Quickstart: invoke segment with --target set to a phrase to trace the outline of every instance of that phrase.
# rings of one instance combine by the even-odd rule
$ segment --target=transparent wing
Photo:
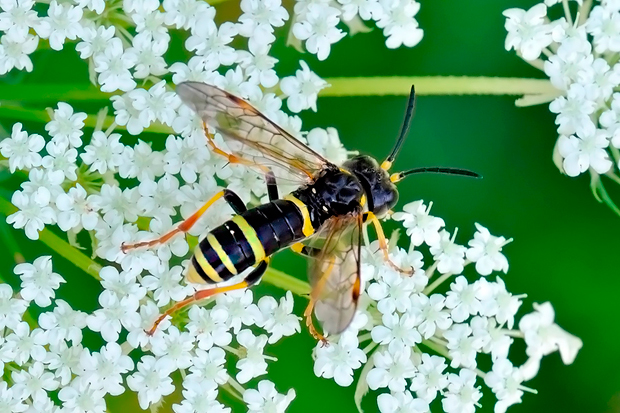
[[[309,246],[316,252],[313,258],[309,260],[309,280],[312,287],[311,299],[314,304],[315,315],[325,333],[338,334],[345,330],[352,321],[356,311],[361,288],[360,269],[362,214],[352,214],[344,217],[335,217],[326,222],[312,239]]]
[[[208,126],[216,129],[223,137],[227,145],[234,155],[250,161],[258,167],[271,166],[277,178],[299,182],[308,182],[312,180],[315,174],[329,164],[327,160],[284,130],[266,117],[246,101],[216,87],[208,84],[196,82],[184,82],[177,86],[176,91],[184,103],[196,112]]]

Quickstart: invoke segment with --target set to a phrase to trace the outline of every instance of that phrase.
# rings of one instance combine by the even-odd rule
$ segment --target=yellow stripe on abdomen
[[[200,267],[204,272],[213,282],[218,283],[224,281],[217,272],[209,263],[204,256],[200,247],[199,243],[194,250],[194,256],[196,260]],[[191,274],[192,273],[188,273],[188,279]]]
[[[232,218],[232,222],[236,224],[242,232],[250,246],[253,252],[255,258],[255,262],[257,263],[265,259],[266,256],[264,248],[254,228],[248,223],[244,217],[240,215],[237,215]]]
[[[294,203],[299,210],[302,215],[303,219],[303,223],[302,232],[305,237],[308,237],[314,233],[315,231],[311,221],[307,205],[297,198],[290,194],[282,198],[293,203]]]
[[[208,234],[206,238],[210,245],[216,253],[224,265],[228,270],[231,274],[236,275],[237,271],[229,256],[228,256],[219,242],[214,235]]]

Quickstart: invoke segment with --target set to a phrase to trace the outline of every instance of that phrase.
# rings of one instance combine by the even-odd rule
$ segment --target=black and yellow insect
[[[389,170],[407,134],[415,105],[415,91],[412,87],[401,133],[392,152],[381,165],[369,156],[356,156],[339,167],[323,157],[271,121],[247,102],[212,85],[194,82],[186,82],[178,85],[176,90],[181,99],[202,118],[207,141],[212,151],[227,158],[230,163],[242,164],[255,169],[265,176],[270,202],[248,210],[238,195],[226,189],[216,194],[199,210],[175,229],[156,240],[123,246],[123,250],[152,246],[166,242],[176,234],[186,232],[215,201],[224,197],[237,215],[213,230],[197,245],[186,275],[188,282],[218,284],[254,266],[241,283],[201,290],[189,298],[176,304],[158,319],[151,331],[168,315],[186,305],[219,293],[248,287],[256,283],[267,269],[269,257],[277,251],[288,248],[309,257],[310,302],[304,314],[310,331],[318,340],[325,337],[314,328],[312,320],[313,311],[325,334],[339,334],[346,328],[354,317],[360,293],[360,262],[363,224],[373,223],[387,264],[405,273],[412,269],[400,269],[390,261],[387,243],[379,219],[387,214],[399,199],[395,183],[409,175],[424,172],[444,173],[478,177],[474,172],[450,168],[419,168],[390,175]],[[280,199],[276,185],[278,181],[297,182],[300,188]],[[218,148],[208,126],[221,134],[231,153]]]

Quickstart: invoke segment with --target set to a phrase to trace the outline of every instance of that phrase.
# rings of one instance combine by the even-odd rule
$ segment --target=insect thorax
[[[364,190],[358,179],[353,175],[342,171],[337,168],[330,168],[322,171],[312,184],[301,188],[293,192],[293,195],[299,199],[307,205],[313,227],[317,229],[328,219],[334,216],[340,216],[355,212],[361,211],[361,206],[360,201],[364,193]]]

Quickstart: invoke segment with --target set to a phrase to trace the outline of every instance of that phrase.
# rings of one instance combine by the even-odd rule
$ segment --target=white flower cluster
[[[609,0],[597,1],[592,9],[593,2],[577,0],[574,4],[577,12],[572,16],[569,1],[563,1],[565,16],[552,22],[548,18],[548,8],[559,2],[551,1],[537,4],[528,10],[512,9],[503,12],[507,18],[505,26],[508,33],[505,46],[507,50],[515,49],[520,56],[545,72],[553,86],[558,89],[557,95],[547,97],[552,101],[549,107],[552,112],[557,114],[556,121],[559,136],[554,151],[554,160],[560,171],[573,178],[589,170],[595,184],[599,183],[598,176],[604,174],[620,183],[617,173],[620,167],[620,92],[620,65],[616,56],[620,49],[620,2]]]
[[[332,379],[343,387],[353,383],[353,372],[364,364],[357,387],[357,404],[368,390],[388,389],[376,398],[381,413],[408,412],[425,413],[436,398],[440,396],[444,412],[450,413],[473,412],[482,396],[479,384],[483,381],[497,397],[495,412],[505,412],[510,405],[520,402],[524,391],[533,391],[521,384],[537,375],[542,356],[559,351],[565,364],[572,363],[583,343],[562,329],[554,322],[554,313],[550,303],[535,305],[535,311],[522,317],[515,330],[515,316],[521,305],[523,296],[515,296],[508,292],[502,279],[497,275],[493,281],[485,278],[494,272],[508,272],[508,263],[501,250],[511,240],[491,235],[485,227],[476,224],[477,230],[467,247],[455,244],[455,237],[449,234],[442,219],[429,215],[430,207],[418,201],[405,205],[404,211],[394,214],[393,219],[403,222],[412,244],[409,251],[394,247],[391,253],[392,260],[403,268],[414,267],[414,276],[406,277],[389,266],[381,264],[384,256],[371,247],[367,249],[363,273],[366,293],[361,310],[353,324],[332,346],[316,346],[315,374]],[[517,368],[508,358],[514,339],[524,339],[528,361]],[[473,262],[479,278],[472,283],[463,275],[464,269]],[[492,370],[485,373],[477,367],[484,355],[492,360]],[[424,255],[419,248],[427,247],[433,262],[424,266]],[[454,277],[448,291],[440,294],[441,284]]]

